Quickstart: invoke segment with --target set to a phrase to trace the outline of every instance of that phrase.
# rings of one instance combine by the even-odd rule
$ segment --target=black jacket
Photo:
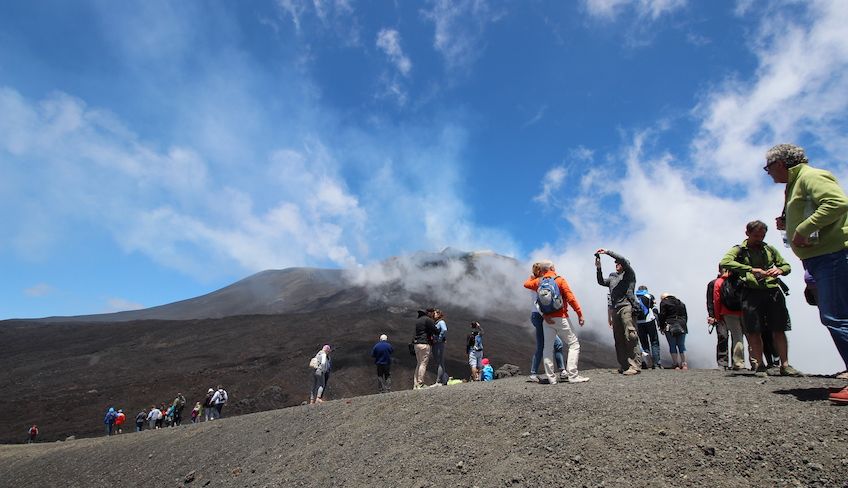
[[[415,334],[413,339],[413,343],[418,344],[432,344],[432,340],[438,332],[437,328],[435,326],[435,322],[428,315],[423,315],[417,319],[415,325]]]
[[[688,334],[688,316],[685,304],[677,298],[673,296],[668,296],[661,300],[659,322],[661,330],[672,332],[673,335]]]

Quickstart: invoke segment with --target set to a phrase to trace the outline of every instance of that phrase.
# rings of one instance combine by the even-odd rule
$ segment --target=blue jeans
[[[821,321],[828,329],[839,353],[848,369],[848,250],[843,250],[833,253],[802,260],[804,266],[815,279],[818,292],[818,305]]]
[[[670,333],[665,333],[669,344],[670,353],[672,354],[685,353],[686,350],[685,343],[686,334],[674,335]]]
[[[659,365],[661,361],[660,356],[660,347],[656,320],[644,323],[637,323],[637,332],[643,351],[650,354],[652,358],[654,366]]]
[[[445,385],[447,385],[449,378],[445,368],[445,359],[444,354],[445,346],[445,342],[436,342],[432,347],[432,353],[437,366],[436,382]]]
[[[530,374],[537,374],[544,352],[545,341],[543,327],[543,317],[540,313],[533,312],[531,315],[531,322],[534,326],[536,337],[536,349],[531,361],[531,365]],[[565,368],[563,352],[563,344],[561,338],[557,335],[554,340],[554,356],[557,369],[561,371]]]

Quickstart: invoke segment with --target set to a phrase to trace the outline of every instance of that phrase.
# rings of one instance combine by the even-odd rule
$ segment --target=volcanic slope
[[[333,369],[327,391],[327,398],[351,397],[376,392],[375,368],[369,352],[381,333],[387,333],[394,346],[393,379],[395,389],[411,388],[415,358],[409,355],[406,345],[412,338],[416,311],[397,307],[375,309],[353,306],[306,314],[264,315],[181,321],[138,321],[115,323],[53,323],[7,322],[0,329],[0,341],[8,351],[0,356],[0,388],[6,399],[0,424],[0,443],[23,442],[26,425],[37,424],[45,440],[60,440],[71,435],[88,436],[101,434],[103,415],[108,407],[124,408],[130,420],[142,409],[165,402],[169,406],[178,392],[184,393],[191,407],[203,398],[207,389],[223,383],[232,399],[225,409],[232,415],[297,405],[308,398],[311,379],[308,361],[324,343],[334,344]],[[450,327],[446,351],[447,373],[460,379],[469,375],[464,344],[469,320],[480,320],[485,327],[485,352],[496,368],[505,363],[517,364],[526,372],[535,345],[529,322],[515,324],[446,307]],[[583,367],[609,367],[614,356],[609,346],[594,341],[587,335],[581,337]],[[427,381],[434,382],[432,365]]]
[[[842,487],[848,479],[848,436],[844,428],[847,410],[826,401],[828,386],[843,386],[845,382],[827,378],[759,378],[710,370],[655,370],[627,378],[608,370],[588,370],[591,381],[583,384],[538,385],[516,378],[330,401],[321,405],[292,407],[176,428],[73,441],[0,447],[0,486],[39,487],[50,486],[89,487],[139,486],[162,487],[394,486],[429,487],[512,486],[516,487],[567,486],[735,487],[744,486],[795,487]]]

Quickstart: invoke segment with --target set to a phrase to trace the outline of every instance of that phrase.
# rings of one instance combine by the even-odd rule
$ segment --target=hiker
[[[175,408],[174,405],[170,405],[167,409],[167,413],[165,415],[164,421],[165,427],[173,427],[173,423],[174,413]]]
[[[414,374],[414,380],[413,389],[420,389],[424,387],[424,383],[427,367],[432,349],[432,342],[437,332],[434,322],[430,314],[433,309],[428,309],[427,311],[421,310],[416,311],[418,315],[415,325],[415,333],[412,341],[416,358],[416,368]]]
[[[147,413],[145,409],[142,409],[137,415],[135,419],[136,432],[140,432],[143,430],[144,424],[147,419]]]
[[[213,420],[221,418],[222,414],[222,409],[229,399],[226,390],[219,384],[217,390],[212,398],[212,402],[214,410],[213,415]]]
[[[725,281],[731,277],[729,272],[720,267],[718,277],[708,283],[706,300],[708,315],[707,323],[715,328],[717,339],[716,356],[717,364],[720,368],[729,369],[736,371],[744,369],[745,352],[741,322],[741,310],[734,310],[722,302],[721,291]],[[728,351],[728,338],[731,342],[730,351]]]
[[[788,347],[786,331],[791,330],[791,324],[784,296],[783,284],[779,277],[790,273],[791,267],[774,247],[765,243],[764,239],[767,232],[767,225],[759,220],[748,222],[746,229],[747,239],[731,248],[720,262],[722,267],[742,277],[740,296],[742,308],[741,323],[751,349],[750,361],[756,376],[767,376],[768,367],[763,361],[763,335],[771,335],[780,360],[780,375],[785,376],[798,376],[802,374],[788,363]]]
[[[472,321],[470,324],[471,330],[466,340],[466,349],[468,356],[468,362],[471,372],[470,381],[479,381],[482,367],[483,351],[483,339],[482,341],[483,330],[478,321]]]
[[[482,369],[482,381],[494,381],[494,371],[492,367],[488,358],[483,358],[482,361],[483,368]]]
[[[33,424],[30,429],[29,428],[28,435],[29,435],[27,443],[32,443],[36,442],[36,439],[39,432],[37,425]]]
[[[537,374],[538,368],[542,361],[544,352],[545,340],[543,325],[544,319],[538,308],[536,301],[536,293],[532,291],[533,303],[530,319],[535,331],[536,345],[536,349],[531,359],[530,375],[527,381],[534,382],[540,382]],[[553,354],[557,369],[560,375],[560,379],[566,380],[568,376],[564,365],[563,348],[563,344],[559,335],[555,335],[553,345]],[[532,264],[531,273],[535,278],[541,275],[539,262]]]
[[[156,428],[158,429],[164,427],[164,425],[168,411],[165,405],[165,402],[162,402],[157,410],[158,410],[158,417],[156,421]]]
[[[647,368],[654,369],[658,368],[662,369],[660,348],[658,330],[658,323],[655,311],[656,304],[654,296],[649,292],[646,285],[640,285],[635,293],[638,308],[636,308],[637,322],[637,332],[642,349],[645,353],[644,357],[643,368]]]
[[[585,322],[582,310],[577,300],[565,279],[557,274],[554,264],[549,261],[542,261],[531,269],[531,275],[524,284],[525,288],[536,292],[536,305],[543,318],[544,323],[543,330],[545,342],[553,345],[558,334],[568,346],[566,373],[568,383],[580,383],[588,381],[587,377],[579,375],[577,364],[578,364],[580,347],[579,341],[568,319],[568,305],[574,310],[578,318],[578,323],[582,327]],[[549,384],[556,384],[558,381],[550,348],[542,361]]]
[[[673,364],[673,369],[678,370],[688,370],[688,366],[685,354],[686,349],[685,344],[686,333],[688,335],[688,316],[685,304],[676,297],[668,293],[662,293],[661,298],[659,312],[659,326],[666,336],[668,342]]]
[[[205,420],[209,421],[213,419],[214,409],[214,405],[212,401],[215,391],[213,388],[209,388],[207,392],[206,396],[203,402],[204,411],[205,415]]]
[[[636,321],[633,311],[637,305],[634,290],[636,282],[635,272],[626,258],[611,251],[601,248],[595,252],[595,262],[598,284],[609,288],[610,293],[611,317],[611,327],[613,331],[616,352],[620,373],[626,375],[635,375],[640,373],[641,359],[641,349],[639,343]],[[616,272],[611,274],[604,280],[601,264],[600,254],[606,254],[614,259]]]
[[[114,424],[118,434],[122,434],[122,427],[126,420],[126,416],[121,408],[119,409],[116,415]]]
[[[784,213],[776,219],[777,229],[786,231],[787,239],[794,254],[801,259],[803,266],[810,274],[817,290],[817,301],[821,322],[828,330],[845,365],[848,370],[848,198],[832,173],[810,166],[803,148],[790,144],[778,144],[767,151],[765,170],[775,182],[785,184]],[[848,386],[830,395],[830,400],[841,403],[848,403]]]
[[[387,335],[383,334],[379,337],[379,341],[373,346],[371,355],[377,368],[378,388],[378,393],[387,393],[391,391],[391,364],[393,351],[393,347],[388,341]]]
[[[312,404],[319,403],[323,403],[323,396],[325,385],[325,370],[329,365],[329,355],[332,348],[328,345],[324,345],[310,361],[310,365],[314,370],[312,376],[312,386],[309,403]]]
[[[104,417],[104,421],[106,433],[107,436],[111,436],[113,433],[115,421],[117,414],[114,408],[110,407]]]
[[[440,309],[433,310],[433,318],[437,332],[434,337],[432,352],[435,362],[437,366],[436,381],[432,386],[443,385],[447,385],[449,377],[446,372],[444,355],[447,330],[447,326],[444,319],[445,315]]]
[[[182,419],[182,413],[184,409],[186,404],[186,400],[182,393],[178,392],[177,396],[173,402],[173,426],[180,426]]]
[[[197,401],[195,405],[191,412],[191,423],[194,424],[198,422],[201,414],[202,408],[201,402]]]
[[[161,425],[160,419],[164,416],[160,409],[159,409],[154,405],[152,405],[147,417],[149,424],[149,429],[159,429]]]

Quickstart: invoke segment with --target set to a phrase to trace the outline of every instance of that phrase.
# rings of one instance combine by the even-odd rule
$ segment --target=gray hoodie
[[[599,285],[609,287],[611,303],[617,309],[627,305],[635,306],[635,296],[634,292],[636,284],[636,277],[635,272],[627,259],[620,255],[608,250],[605,252],[616,261],[615,262],[621,264],[623,269],[622,273],[611,273],[607,279],[603,279],[603,273],[601,267],[597,267],[597,280]]]

